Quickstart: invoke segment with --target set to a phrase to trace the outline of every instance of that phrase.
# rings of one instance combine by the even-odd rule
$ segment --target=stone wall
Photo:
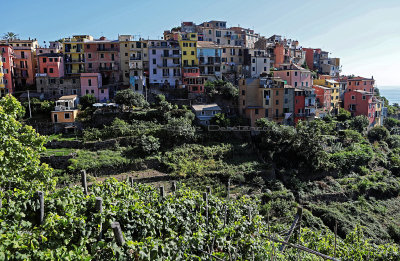
[[[67,168],[69,165],[69,159],[73,158],[77,155],[75,154],[69,154],[71,155],[61,156],[43,156],[40,158],[41,162],[45,163],[52,167],[52,168],[59,169],[67,169]]]

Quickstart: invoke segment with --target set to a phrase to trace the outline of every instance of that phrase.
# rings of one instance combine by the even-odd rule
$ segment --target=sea
[[[379,92],[380,90],[380,95],[383,96],[388,99],[390,105],[392,105],[395,103],[396,103],[400,104],[400,86],[378,86]]]

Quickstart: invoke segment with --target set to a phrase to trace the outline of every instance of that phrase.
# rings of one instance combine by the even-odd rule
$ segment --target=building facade
[[[3,87],[0,87],[0,95],[3,96],[7,94],[12,94],[15,90],[14,80],[13,76],[14,72],[14,55],[13,48],[11,45],[7,44],[2,44],[0,43],[1,58],[3,71]]]
[[[99,73],[82,73],[80,76],[81,96],[88,95],[93,95],[96,99],[96,101],[101,102],[107,102],[109,99],[109,90],[107,87],[103,87],[102,80],[102,75]]]

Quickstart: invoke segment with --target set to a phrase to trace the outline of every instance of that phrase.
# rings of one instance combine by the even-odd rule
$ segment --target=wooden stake
[[[336,254],[337,240],[337,220],[335,220],[335,225],[334,230],[335,234],[335,238],[334,253],[334,258],[336,258]]]
[[[84,194],[87,195],[88,195],[87,181],[86,172],[87,171],[83,170],[81,172],[81,176],[82,186],[84,190]]]
[[[160,197],[163,199],[165,196],[164,186],[160,186],[159,188],[160,192]]]
[[[208,197],[207,192],[203,192],[203,199],[205,203],[205,210],[206,222],[208,225]]]
[[[134,181],[132,176],[130,176],[129,179],[129,184],[132,188],[134,185]]]
[[[207,186],[206,189],[207,194],[210,195],[211,195],[212,191],[211,186]]]
[[[297,209],[297,213],[289,231],[287,234],[284,242],[286,243],[290,241],[289,240],[297,223],[302,215],[302,207],[298,207]],[[282,244],[280,248],[280,251],[284,251],[286,247],[286,244]]]
[[[171,189],[173,193],[175,193],[177,189],[176,181],[174,181],[173,180]]]
[[[125,241],[123,237],[122,231],[120,226],[119,222],[113,222],[111,226],[113,230],[115,239],[116,240],[118,245],[120,246],[124,245]]]
[[[101,197],[96,197],[95,208],[98,213],[102,213],[102,205],[103,201]]]
[[[39,201],[38,217],[38,221],[40,225],[42,225],[44,221],[44,193],[42,191],[38,191],[37,193]]]
[[[230,197],[230,178],[228,179],[227,188],[227,198],[229,201]]]

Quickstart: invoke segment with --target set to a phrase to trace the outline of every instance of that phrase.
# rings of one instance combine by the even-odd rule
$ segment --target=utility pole
[[[30,94],[29,90],[27,91],[28,97],[29,110],[30,118],[32,118],[32,115],[30,101]]]

